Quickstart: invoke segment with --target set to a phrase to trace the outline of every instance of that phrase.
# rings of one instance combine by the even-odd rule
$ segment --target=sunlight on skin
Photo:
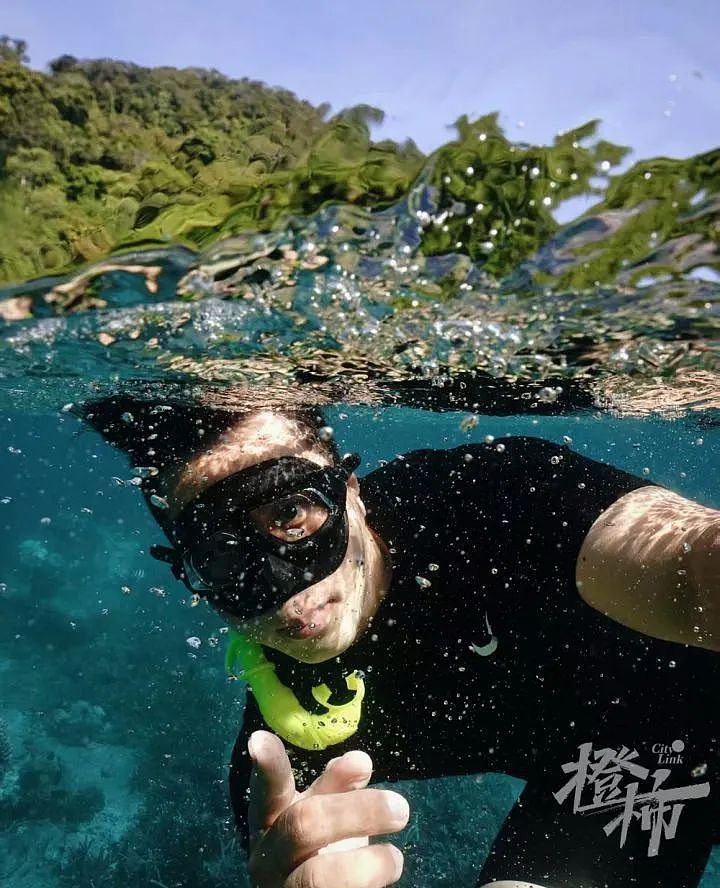
[[[577,564],[576,580],[582,598],[593,607],[627,627],[666,640],[720,651],[720,512],[692,502],[671,491],[654,487],[645,487],[625,495],[604,512],[591,528],[583,544]]]
[[[321,662],[343,653],[369,626],[389,587],[391,571],[386,547],[367,525],[357,479],[354,475],[348,480],[347,501],[349,536],[347,553],[339,568],[329,576],[291,597],[278,609],[263,612],[251,621],[239,623],[228,613],[222,615],[236,628],[260,643],[305,662]],[[222,479],[260,462],[284,456],[300,457],[324,466],[330,465],[329,459],[303,441],[293,420],[271,411],[259,411],[242,419],[206,451],[195,456],[178,472],[165,478],[171,517],[175,518],[188,502]],[[288,629],[300,619],[327,625],[321,635],[305,639],[293,638]]]
[[[320,466],[329,465],[329,460],[322,454],[308,446],[299,446],[295,422],[272,411],[260,410],[247,417],[243,417],[236,425],[231,427],[208,450],[198,454],[185,465],[175,480],[175,488],[169,501],[171,517],[175,518],[183,506],[220,480],[243,469],[266,460],[286,456],[296,456],[316,463]]]

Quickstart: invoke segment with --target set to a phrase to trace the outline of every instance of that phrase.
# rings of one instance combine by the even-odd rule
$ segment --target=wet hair
[[[272,410],[295,424],[299,444],[305,449],[312,450],[328,459],[334,464],[339,462],[339,454],[332,436],[321,436],[320,432],[327,422],[318,407],[264,408],[258,405],[243,409],[220,408],[206,404],[169,399],[161,402],[145,400],[131,396],[118,395],[87,402],[75,408],[73,412],[102,435],[105,440],[125,453],[134,467],[156,467],[162,471],[181,466],[194,456],[211,449],[224,433],[244,419],[266,409]]]
[[[289,420],[294,424],[299,445],[328,459],[331,464],[338,464],[340,456],[333,438],[319,434],[327,422],[318,407],[287,407],[265,406],[255,403],[248,407],[239,404],[238,409],[184,400],[148,400],[126,395],[115,395],[76,405],[72,411],[112,445],[124,452],[142,480],[141,487],[148,504],[152,505],[151,497],[162,492],[156,480],[159,473],[165,475],[180,471],[194,457],[212,450],[226,432],[244,419],[268,409]],[[166,523],[155,507],[151,511],[162,526]],[[148,474],[140,473],[139,469],[146,469]]]

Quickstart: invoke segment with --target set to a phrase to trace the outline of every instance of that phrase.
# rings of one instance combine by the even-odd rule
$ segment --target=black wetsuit
[[[314,708],[308,689],[324,680],[341,695],[341,675],[357,667],[365,673],[366,695],[359,731],[343,744],[319,753],[289,750],[296,767],[305,762],[308,783],[330,758],[357,747],[372,755],[376,780],[412,779],[493,771],[522,777],[528,784],[497,838],[477,884],[504,879],[526,880],[551,888],[687,888],[698,884],[717,831],[720,661],[715,653],[654,639],[622,627],[581,601],[575,582],[575,566],[583,540],[598,515],[624,494],[649,482],[536,438],[512,437],[491,444],[412,452],[371,473],[361,481],[361,496],[368,509],[368,521],[390,548],[393,562],[392,586],[367,633],[340,658],[313,668],[268,650],[282,681],[293,687],[307,709]],[[622,823],[607,836],[602,828],[622,813],[630,782],[643,794],[653,790],[653,773],[664,766],[671,771],[659,789],[710,785],[707,797],[684,800],[673,838],[664,832],[657,856],[649,856],[652,800],[632,807],[624,847],[620,847]],[[595,750],[608,749],[649,771],[645,778],[610,760],[596,783],[585,783],[579,803],[591,813],[575,813],[573,792],[561,804],[555,796],[574,776],[572,766],[586,742]],[[249,762],[245,749],[249,733],[263,724],[250,693],[246,717],[233,754],[231,792],[239,828],[244,829]],[[681,762],[663,765],[658,744]],[[662,815],[666,823],[673,819],[670,804]],[[684,747],[679,754],[670,745],[679,739]],[[592,808],[597,800],[617,806]],[[612,794],[613,774],[621,776]]]

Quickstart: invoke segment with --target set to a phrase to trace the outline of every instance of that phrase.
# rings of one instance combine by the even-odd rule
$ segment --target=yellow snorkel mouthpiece
[[[226,671],[247,682],[252,690],[266,725],[275,733],[293,745],[306,750],[321,750],[344,741],[357,731],[361,716],[361,709],[365,691],[364,681],[359,672],[355,671],[345,677],[346,687],[354,692],[352,699],[340,705],[328,703],[332,692],[325,683],[311,688],[312,697],[328,711],[320,714],[308,712],[301,704],[293,691],[279,680],[275,673],[275,665],[266,658],[261,645],[232,629],[226,655]],[[240,675],[235,672],[236,666],[240,666]]]

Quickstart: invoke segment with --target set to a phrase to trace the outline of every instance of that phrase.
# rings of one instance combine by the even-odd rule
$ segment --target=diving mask
[[[297,457],[282,457],[266,461],[238,472],[216,483],[186,505],[171,528],[169,534],[175,548],[152,546],[151,555],[171,564],[175,574],[193,592],[207,598],[220,609],[244,620],[281,603],[286,599],[330,575],[340,566],[347,551],[349,529],[346,508],[347,481],[360,462],[359,456],[352,454],[345,457],[338,466],[320,467],[314,462]]]

